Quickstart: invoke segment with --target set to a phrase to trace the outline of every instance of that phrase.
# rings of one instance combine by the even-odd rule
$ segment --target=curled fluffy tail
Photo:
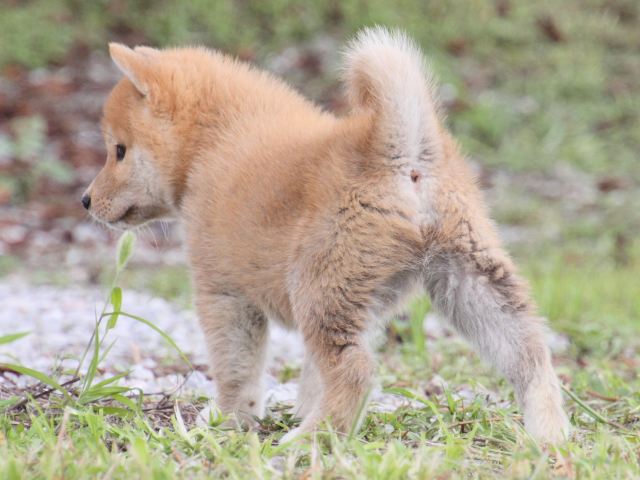
[[[433,82],[426,68],[423,55],[418,46],[403,32],[374,27],[361,31],[348,47],[345,56],[344,78],[350,103],[354,110],[373,110],[374,128],[372,143],[374,153],[392,166],[398,167],[423,163],[440,154],[439,127],[433,90]]]

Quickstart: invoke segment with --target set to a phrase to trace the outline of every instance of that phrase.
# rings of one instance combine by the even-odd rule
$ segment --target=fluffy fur
[[[524,414],[526,428],[541,442],[559,442],[567,435],[568,423],[561,405],[561,394],[544,338],[544,327],[512,262],[502,248],[474,180],[457,147],[439,119],[432,84],[420,50],[405,35],[377,28],[365,30],[350,44],[345,56],[344,79],[352,112],[342,119],[322,111],[277,79],[219,53],[199,48],[159,50],[110,44],[111,57],[125,75],[111,93],[104,110],[104,130],[108,153],[107,163],[87,191],[95,218],[124,229],[158,218],[176,217],[184,224],[200,321],[210,351],[212,374],[219,389],[218,406],[247,425],[263,414],[262,379],[269,320],[301,331],[307,351],[296,412],[303,417],[300,427],[285,438],[311,431],[328,418],[339,431],[350,431],[371,387],[375,364],[369,338],[391,311],[417,284],[430,295],[435,306],[479,352],[511,381]],[[128,149],[122,161],[115,159],[117,143]]]

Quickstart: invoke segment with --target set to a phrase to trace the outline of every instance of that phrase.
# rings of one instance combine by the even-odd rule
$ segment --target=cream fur
[[[346,50],[344,75],[353,113],[341,119],[324,112],[272,76],[216,52],[198,48],[159,50],[111,45],[111,55],[125,75],[105,104],[104,123],[108,153],[107,163],[87,192],[92,198],[92,215],[106,223],[129,227],[162,217],[176,217],[184,224],[200,322],[210,350],[212,374],[219,389],[218,406],[248,426],[263,412],[262,379],[269,318],[302,332],[307,351],[297,412],[304,417],[299,428],[284,439],[313,430],[326,418],[340,431],[350,431],[373,383],[374,361],[369,337],[417,284],[431,295],[435,306],[513,385],[524,412],[526,428],[540,441],[560,442],[566,435],[569,423],[562,410],[560,390],[544,340],[544,330],[521,278],[501,245],[474,180],[459,150],[439,119],[432,82],[419,49],[403,34],[378,28],[363,31]],[[127,146],[125,160],[115,160],[115,144]]]

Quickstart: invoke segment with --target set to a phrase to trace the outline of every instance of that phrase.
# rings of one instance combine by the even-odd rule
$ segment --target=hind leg
[[[408,220],[410,213],[404,211],[402,202],[388,201],[389,195],[379,189],[372,193],[363,189],[346,192],[335,219],[332,213],[329,225],[323,216],[317,223],[309,223],[300,235],[306,241],[297,250],[288,278],[289,294],[294,319],[303,336],[307,353],[321,380],[321,393],[308,411],[298,430],[284,437],[285,441],[299,433],[311,432],[325,419],[329,419],[336,430],[344,434],[356,430],[373,382],[374,363],[370,345],[370,335],[376,330],[378,314],[398,301],[398,289],[405,290],[408,284],[407,278],[415,279],[414,265],[419,260],[423,245],[418,228]],[[390,192],[395,191],[395,184],[389,187]]]
[[[569,423],[562,406],[560,385],[552,366],[549,349],[545,342],[544,321],[532,314],[520,282],[506,258],[499,250],[494,258],[485,258],[479,263],[476,258],[459,255],[442,256],[430,263],[426,278],[426,286],[437,308],[476,349],[482,356],[507,377],[512,384],[524,415],[525,426],[528,432],[539,441],[557,443],[567,438]]]
[[[373,360],[367,343],[359,327],[361,323],[357,313],[323,314],[316,310],[317,314],[304,320],[303,333],[309,358],[305,366],[313,365],[301,382],[301,411],[304,415],[301,425],[283,437],[282,442],[286,442],[297,436],[315,430],[322,421],[327,419],[338,432],[347,433],[356,430],[372,384]]]

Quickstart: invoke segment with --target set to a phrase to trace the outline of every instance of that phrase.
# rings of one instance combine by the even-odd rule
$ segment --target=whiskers
[[[160,220],[160,226],[163,233],[164,239],[165,241],[169,239],[168,230],[168,223],[164,220]]]
[[[143,224],[137,227],[137,228],[143,235],[147,233],[147,231],[149,235],[152,239],[156,250],[159,250],[159,245],[155,234],[152,228],[147,224]]]
[[[153,244],[158,251],[161,247],[156,235],[157,231],[151,227],[149,223],[144,223],[144,224],[134,227],[138,232],[140,232],[144,239],[149,237],[153,242]],[[170,237],[169,230],[169,223],[164,220],[159,220],[156,222],[160,227],[161,235],[160,240],[168,241]]]
[[[111,226],[105,222],[96,218],[96,217],[92,215],[88,212],[86,212],[85,215],[85,219],[88,219],[92,225],[96,226],[96,225],[100,227],[101,230],[105,231],[109,231],[116,230]]]

